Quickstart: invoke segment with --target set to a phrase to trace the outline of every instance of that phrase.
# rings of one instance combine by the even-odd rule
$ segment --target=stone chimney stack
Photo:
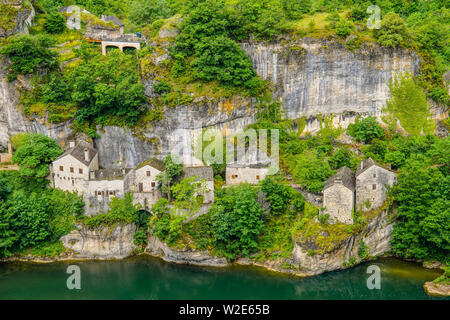
[[[75,146],[75,141],[69,141],[69,148],[74,148]]]
[[[90,158],[89,160],[89,152],[88,148],[85,148],[84,151],[84,157],[86,162],[89,162]]]

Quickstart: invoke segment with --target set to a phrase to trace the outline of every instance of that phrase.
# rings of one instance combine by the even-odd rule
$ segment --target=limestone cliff
[[[113,228],[100,227],[98,228],[92,229],[80,224],[71,233],[61,238],[61,240],[64,246],[72,251],[74,258],[102,259],[123,258],[129,256],[136,247],[133,242],[135,238],[133,238],[136,228],[133,224],[125,225],[119,225]]]
[[[338,270],[356,264],[362,260],[359,253],[362,242],[367,248],[367,256],[374,257],[387,253],[391,251],[390,241],[392,236],[393,224],[392,213],[388,214],[388,210],[384,210],[374,216],[363,229],[335,244],[331,249],[321,253],[310,254],[311,250],[317,249],[317,245],[313,242],[307,242],[295,241],[293,251],[291,257],[288,262],[297,267],[299,273],[306,275],[314,275],[329,271]]]
[[[287,116],[294,119],[303,117],[307,118],[305,130],[313,132],[319,128],[319,121],[316,115],[333,115],[334,124],[346,127],[357,115],[379,115],[389,94],[386,83],[394,73],[405,71],[417,72],[420,60],[415,53],[402,49],[387,49],[374,45],[364,45],[353,53],[340,43],[329,41],[305,38],[294,42],[256,43],[246,43],[242,44],[261,77],[271,80],[275,87],[275,96],[281,100]],[[133,166],[153,156],[163,156],[169,153],[171,146],[175,143],[174,132],[181,129],[193,133],[203,126],[214,127],[232,132],[243,128],[255,120],[254,99],[246,99],[235,97],[228,99],[213,99],[205,97],[194,101],[191,105],[168,108],[162,121],[134,131],[116,127],[106,127],[98,131],[101,137],[94,142],[99,152],[100,166],[108,167]],[[6,79],[6,71],[3,67],[0,71],[0,147],[6,147],[7,140],[15,133],[27,131],[42,132],[64,142],[72,133],[70,123],[50,124],[44,119],[27,119],[20,110],[19,99],[21,87],[30,87],[25,77],[10,83]],[[147,95],[152,96],[153,79],[143,79]]]

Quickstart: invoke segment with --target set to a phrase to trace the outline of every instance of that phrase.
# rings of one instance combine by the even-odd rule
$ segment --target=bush
[[[376,38],[377,42],[384,46],[391,47],[396,47],[406,40],[407,34],[407,29],[404,21],[400,16],[393,12],[389,12],[382,18],[381,23],[380,29],[374,29],[374,37]]]
[[[354,123],[349,125],[347,129],[347,133],[352,136],[355,137],[358,142],[362,141],[367,143],[371,141],[376,138],[380,138],[384,136],[384,132],[382,128],[378,123],[374,117],[368,117],[361,120],[361,118],[357,117]]]
[[[262,219],[263,211],[257,201],[257,196],[256,191],[249,185],[243,184],[237,187],[227,188],[221,196],[217,198],[211,209],[212,235],[216,250],[227,258],[232,260],[236,258],[241,254],[247,256],[258,248],[257,238],[264,227],[264,223]]]
[[[337,35],[343,38],[346,38],[352,31],[354,27],[353,23],[350,21],[341,19],[341,20],[338,21],[335,26],[335,30]]]
[[[53,12],[49,14],[48,14],[44,22],[44,29],[49,33],[55,34],[57,33],[61,33],[65,30],[66,26],[66,21],[65,17],[61,14],[57,12]]]
[[[158,94],[161,94],[170,92],[171,90],[170,84],[164,81],[162,81],[155,83],[153,86],[154,92]]]
[[[20,36],[15,36],[9,39],[5,46],[0,49],[0,53],[6,56],[11,60],[11,64],[9,68],[8,80],[10,81],[15,79],[18,74],[24,74],[22,75],[33,73],[41,69],[44,70],[54,68],[57,64],[56,58],[57,54],[49,49],[54,43],[50,37],[42,35],[35,36],[27,35],[18,35]]]

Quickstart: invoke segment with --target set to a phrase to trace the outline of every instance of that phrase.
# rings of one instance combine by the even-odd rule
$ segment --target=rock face
[[[221,258],[212,256],[206,251],[202,252],[198,251],[194,251],[187,248],[180,249],[178,250],[168,247],[165,243],[160,241],[157,237],[151,236],[149,238],[148,245],[146,250],[149,254],[160,257],[164,260],[170,262],[182,264],[191,264],[201,266],[207,266],[222,267],[230,265],[225,258]]]
[[[345,127],[358,115],[380,115],[386,99],[389,95],[386,83],[394,73],[404,71],[418,72],[419,59],[416,54],[405,50],[395,50],[366,45],[351,53],[344,45],[336,42],[311,39],[303,39],[285,45],[281,41],[274,43],[245,43],[241,45],[250,57],[258,73],[264,78],[273,81],[275,88],[275,96],[280,98],[287,116],[294,119],[306,117],[306,131],[314,132],[320,128],[320,121],[316,118],[318,114],[333,116],[333,123]],[[202,127],[216,128],[229,132],[235,132],[254,122],[255,116],[254,100],[234,97],[229,99],[196,99],[191,105],[168,108],[165,113],[165,118],[134,133],[127,129],[115,127],[106,127],[98,131],[101,137],[94,142],[99,152],[100,167],[132,167],[146,160],[151,156],[163,157],[171,151],[181,138],[200,131]],[[7,71],[2,68],[0,72],[0,147],[6,148],[7,142],[12,135],[26,131],[41,132],[61,141],[67,142],[67,138],[73,133],[69,123],[55,124],[44,124],[47,120],[27,119],[20,110],[19,104],[20,88],[30,86],[26,78],[9,83],[5,80]],[[148,96],[153,94],[153,79],[142,79]],[[2,67],[6,66],[4,60]]]
[[[63,245],[74,252],[74,257],[77,258],[100,259],[123,258],[129,256],[136,247],[133,242],[135,238],[133,238],[136,228],[133,224],[123,225],[119,225],[110,231],[108,228],[103,227],[91,230],[85,226],[80,224],[76,226],[78,228],[69,234],[61,238]]]
[[[260,76],[273,82],[275,86],[275,95],[281,98],[287,117],[294,119],[304,117],[308,119],[306,127],[306,131],[314,131],[320,128],[320,122],[316,119],[316,115],[334,115],[332,122],[346,126],[358,115],[367,115],[380,116],[386,100],[389,96],[389,90],[387,84],[394,74],[407,71],[413,74],[417,73],[420,61],[416,53],[400,49],[394,50],[372,45],[363,45],[358,49],[352,52],[346,49],[345,44],[333,41],[305,38],[286,44],[279,42],[271,44],[262,44],[244,43],[242,47],[251,59],[256,70]]]
[[[436,283],[432,281],[428,281],[430,282],[425,282],[424,287],[424,289],[428,295],[433,296],[442,297],[446,297],[450,296],[450,285],[441,283]]]
[[[361,258],[357,255],[362,240],[369,249],[369,255],[374,257],[389,252],[391,249],[390,242],[392,234],[393,226],[390,215],[384,211],[369,221],[366,227],[356,235],[352,235],[336,245],[333,250],[322,254],[316,254],[312,256],[308,255],[308,251],[315,248],[308,243],[301,243],[295,242],[293,251],[291,257],[290,262],[296,266],[300,266],[301,274],[308,275],[316,275],[325,272],[341,269],[353,258],[355,263],[360,262]]]

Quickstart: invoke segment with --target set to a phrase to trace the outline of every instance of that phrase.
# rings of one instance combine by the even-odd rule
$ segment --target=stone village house
[[[66,151],[52,162],[50,168],[51,172],[50,177],[52,187],[71,192],[76,192],[82,196],[85,203],[85,213],[89,215],[95,215],[99,213],[108,211],[111,197],[122,197],[129,192],[133,194],[133,202],[141,204],[144,209],[149,210],[154,203],[162,196],[158,186],[156,176],[164,170],[163,162],[154,158],[142,163],[135,168],[117,168],[99,169],[97,152],[89,143],[81,141],[76,144],[72,141]],[[196,176],[198,180],[206,180],[206,191],[204,195],[204,204],[211,204],[214,200],[214,187],[213,172],[211,167],[185,167],[181,179]]]
[[[370,158],[361,162],[355,173],[347,167],[343,167],[338,170],[335,175],[331,177],[325,182],[323,194],[323,207],[325,208],[322,214],[329,214],[330,218],[332,222],[340,222],[346,224],[352,224],[353,220],[352,213],[356,207],[356,210],[366,212],[380,207],[386,199],[387,188],[393,185],[396,181],[396,174],[384,168]]]

